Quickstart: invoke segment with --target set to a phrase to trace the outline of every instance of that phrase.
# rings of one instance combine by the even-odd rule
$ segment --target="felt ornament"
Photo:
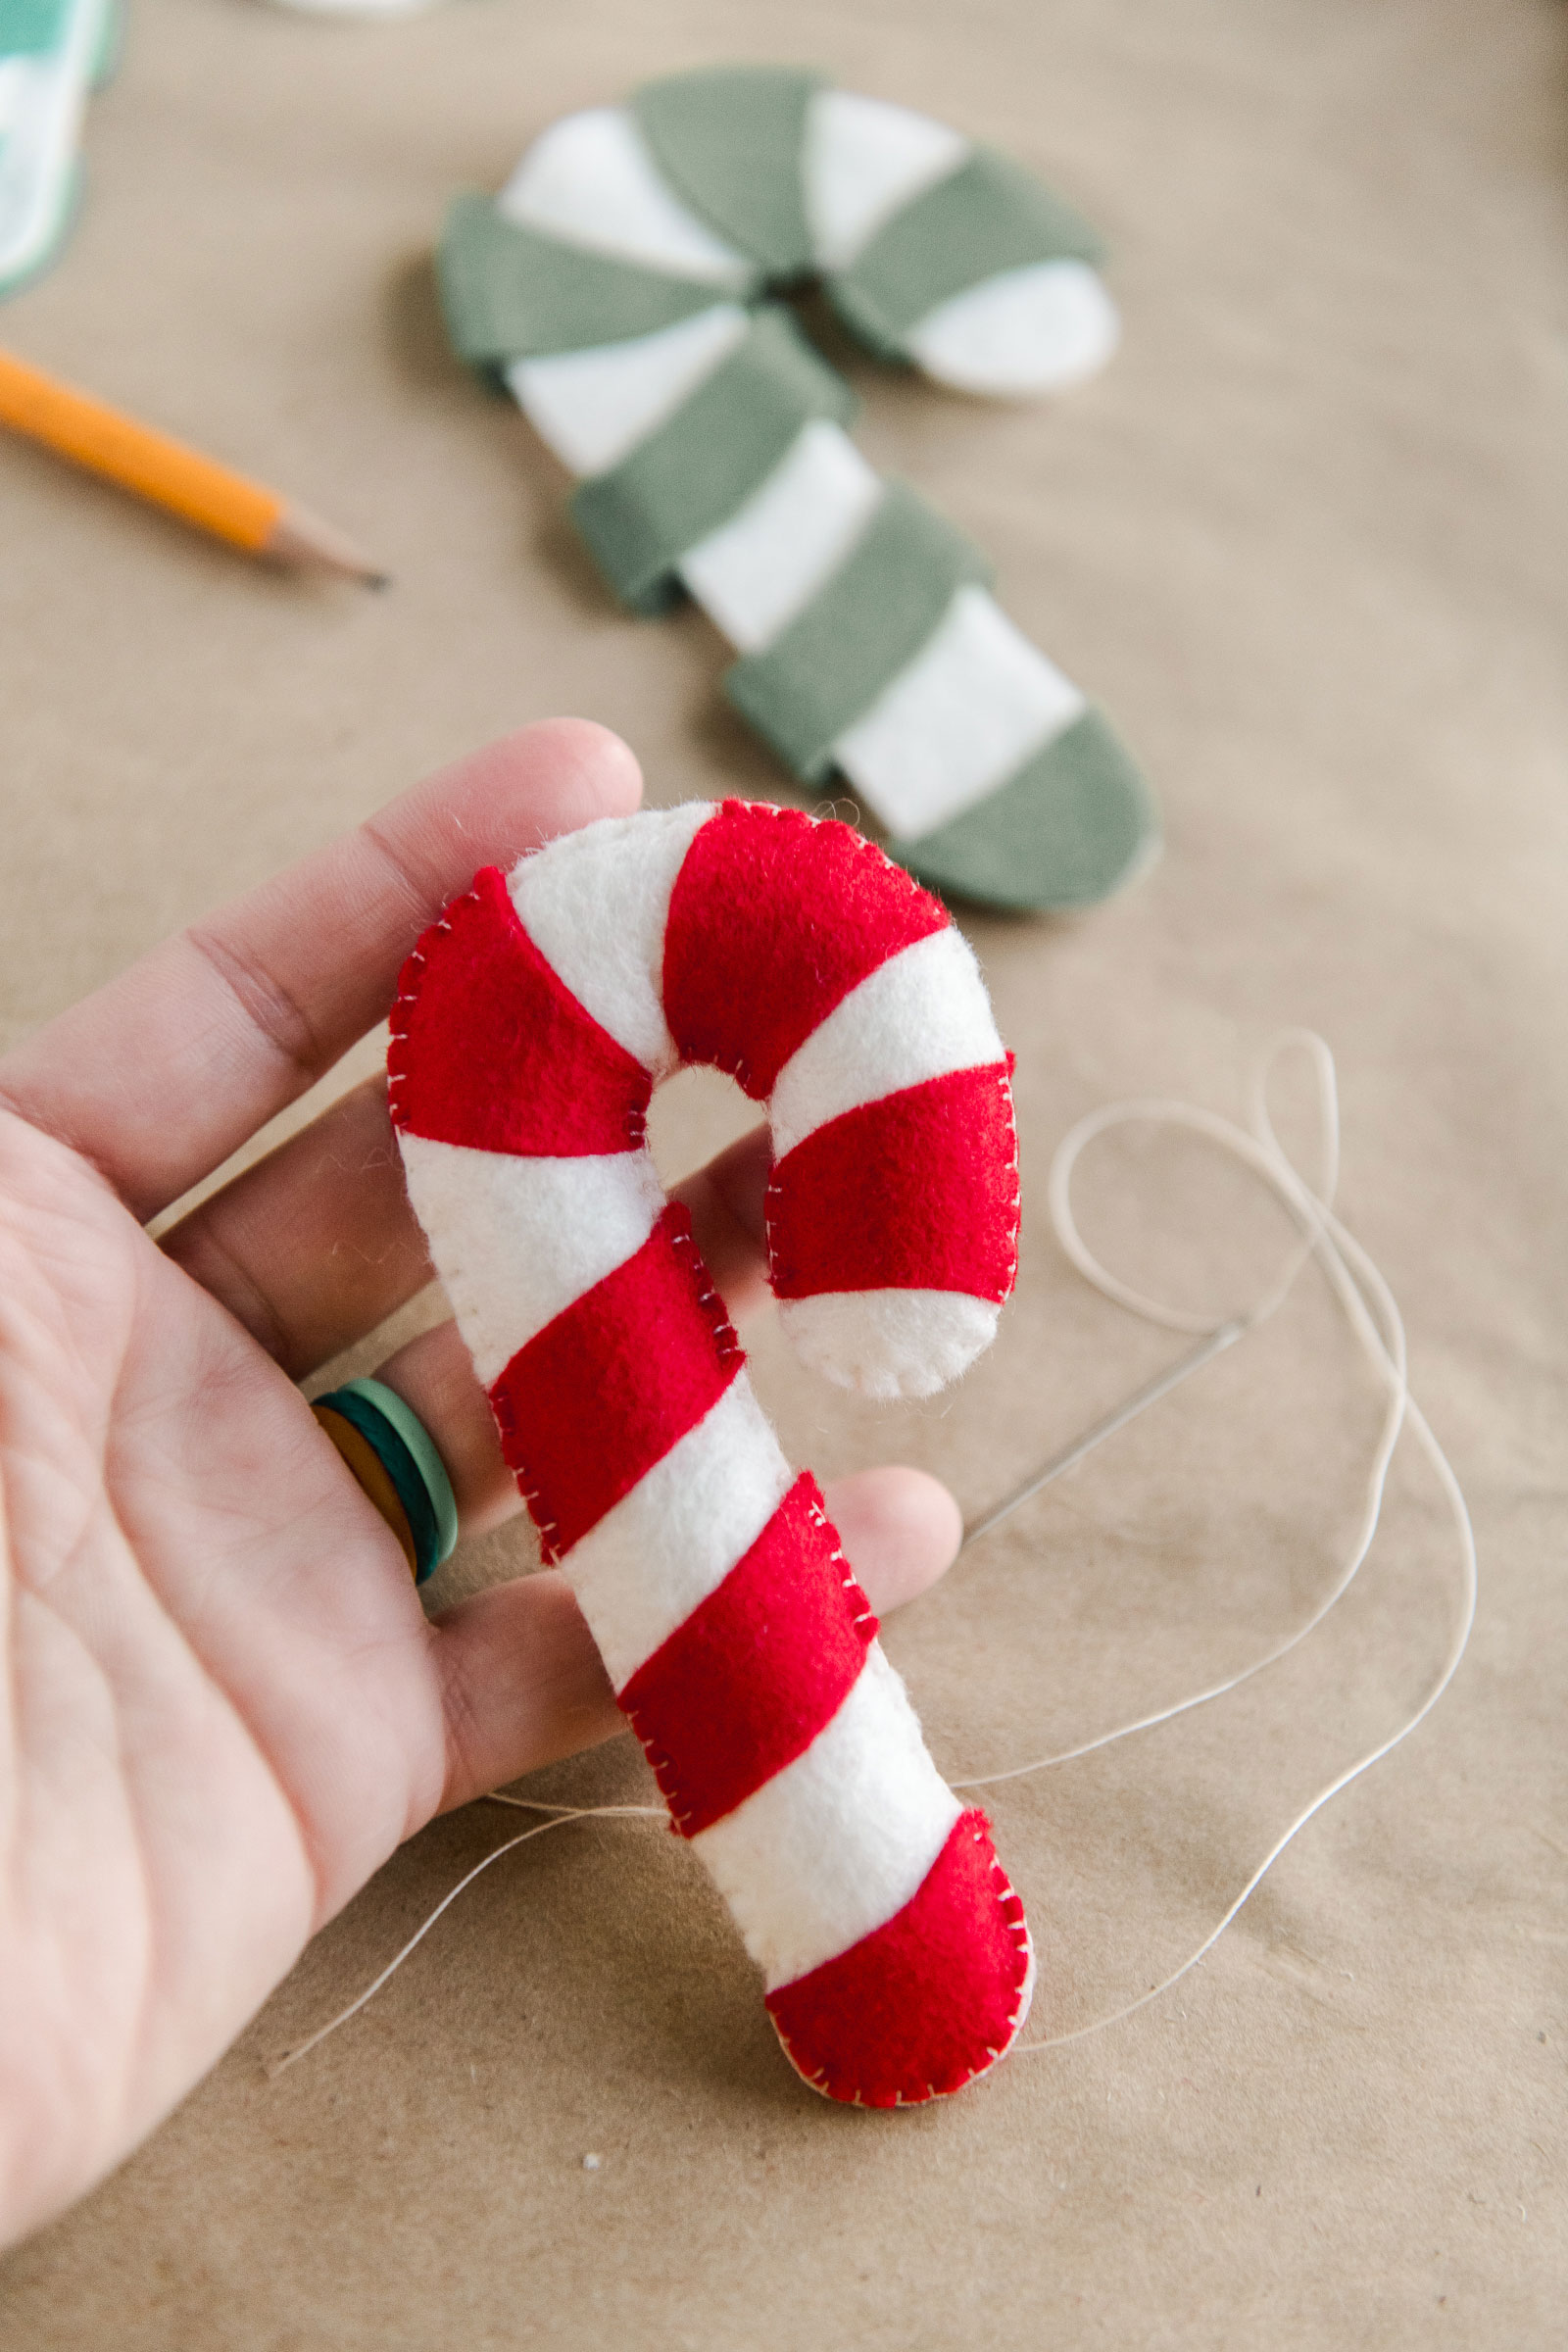
[[[1369,1464],[1360,1517],[1331,1584],[1297,1621],[1249,1661],[1193,1691],[1052,1754],[956,1781],[966,1793],[1062,1768],[1223,1699],[1282,1662],[1310,1639],[1349,1591],[1372,1552],[1396,1452],[1407,1432],[1435,1474],[1458,1541],[1456,1606],[1443,1661],[1417,1703],[1354,1761],[1339,1770],[1287,1823],[1201,1941],[1179,1964],[1118,2006],[1050,2035],[1009,2045],[1014,2056],[1055,2051],[1124,2022],[1162,1997],[1204,1958],[1301,1830],[1331,1801],[1388,1755],[1424,1722],[1449,1686],[1465,1654],[1476,1617],[1478,1565],[1473,1526],[1459,1480],[1408,1387],[1408,1349],[1402,1315],[1382,1272],[1333,1209],[1339,1179],[1340,1118],[1334,1060],[1325,1042],[1309,1030],[1279,1033],[1254,1076],[1250,1123],[1244,1128],[1202,1106],[1147,1095],[1092,1109],[1060,1140],[1045,1196],[1065,1255],[1097,1291],[1150,1323],[1200,1337],[1199,1344],[1081,1433],[966,1530],[963,1550],[978,1543],[1019,1507],[1280,1310],[1303,1268],[1315,1259],[1386,1398],[1382,1425]],[[1073,1203],[1074,1170],[1099,1137],[1127,1126],[1200,1138],[1266,1187],[1297,1232],[1262,1291],[1236,1302],[1226,1320],[1148,1293],[1103,1264],[1082,1239]],[[367,2007],[466,1887],[518,1846],[574,1822],[661,1818],[661,1807],[560,1805],[497,1790],[490,1801],[544,1817],[485,1854],[440,1901],[360,1995],[267,2070],[272,2078],[302,2059]],[[1305,1056],[1317,1086],[1319,1174],[1310,1179],[1281,1146],[1269,1108],[1272,1073],[1285,1055]],[[888,1992],[879,1974],[887,1949],[872,1936],[869,1953],[844,1972],[844,2000],[880,2020],[889,2014]],[[945,1889],[930,1880],[921,1887],[914,1926],[929,1940],[950,1939],[955,1906],[936,1899]],[[694,1690],[713,1651],[727,1659],[732,1617],[716,1619],[717,1640],[703,1646]],[[824,1642],[824,1674],[834,1672]]]
[[[115,0],[0,0],[0,296],[9,292],[48,265],[66,232],[79,181],[78,144],[86,98],[113,69],[119,21]]]
[[[1002,612],[986,557],[910,487],[879,478],[848,436],[855,397],[770,294],[816,277],[849,329],[878,355],[967,392],[1015,397],[1055,388],[1093,371],[1115,346],[1117,318],[1095,267],[1100,242],[1082,220],[1012,162],[924,116],[831,88],[795,69],[744,67],[687,74],[643,87],[624,108],[597,108],[560,121],[537,139],[496,200],[462,196],[451,210],[438,265],[449,328],[459,354],[506,383],[547,445],[579,479],[571,513],[606,577],[626,606],[652,613],[690,594],[738,650],[724,692],[803,783],[842,775],[887,832],[891,855],[936,887],[1007,907],[1082,906],[1124,885],[1153,854],[1158,830],[1147,786],[1105,718]]]
[[[963,1806],[939,1777],[810,1474],[794,1475],[751,1389],[739,1347],[680,1207],[667,1202],[643,1139],[652,1088],[687,1062],[723,1068],[768,1108],[775,1161],[766,1200],[770,1278],[791,1342],[827,1379],[875,1396],[932,1395],[988,1345],[1015,1272],[1018,1192],[1009,1069],[972,954],[935,900],[849,826],[732,800],[600,821],[476,882],[422,938],[405,967],[391,1026],[390,1100],[410,1192],[548,1559],[563,1566],[670,1810],[718,1885],[766,1982],[766,2004],[789,2058],[812,2087],[853,2104],[900,2106],[956,2090],[997,2062],[1021,2027],[1034,1982],[1029,1933],[980,1812]]]

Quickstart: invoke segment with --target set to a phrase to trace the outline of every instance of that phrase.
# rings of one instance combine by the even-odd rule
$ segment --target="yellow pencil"
[[[0,350],[0,421],[248,553],[287,563],[317,565],[383,588],[387,576],[337,531],[277,494]]]

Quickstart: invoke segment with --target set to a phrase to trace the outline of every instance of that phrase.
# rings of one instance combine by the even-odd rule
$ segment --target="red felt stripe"
[[[652,1080],[641,1064],[598,1024],[555,973],[522,926],[498,868],[486,868],[421,938],[404,965],[394,1009],[388,1060],[390,1107],[394,1125],[419,1136],[487,1151],[524,1155],[572,1156],[625,1152],[642,1144]]]
[[[539,1530],[547,1558],[557,1559],[569,1550],[716,1402],[745,1359],[697,1248],[685,1208],[671,1203],[640,1250],[572,1302],[514,1355],[489,1392],[505,1453]]]
[[[766,2003],[788,2057],[808,2082],[833,2098],[876,2108],[912,2103],[955,2092],[997,2061],[1016,2031],[1029,1955],[1023,1908],[996,1858],[985,1814],[973,1809],[961,1815],[925,1881],[905,1908],[843,1954],[768,1995]]]
[[[861,1671],[878,1624],[847,1562],[814,1480],[806,1472],[786,1495],[757,1541],[718,1586],[630,1679],[618,1695],[655,1771],[678,1831],[692,1838],[727,1814],[806,1749],[841,1707]]]
[[[947,1074],[851,1110],[810,1133],[775,1165],[767,1196],[771,1284],[779,1298],[799,1298],[825,1293],[905,1288],[959,1291],[999,1302],[1010,1293],[1016,1266],[1019,1198],[1009,1061]]]
[[[725,1069],[757,1100],[767,1096],[783,1064],[852,988],[894,954],[948,925],[942,906],[863,837],[838,821],[813,822],[800,811],[727,800],[694,838],[671,894],[664,948],[663,995],[666,1019],[684,1059]]]

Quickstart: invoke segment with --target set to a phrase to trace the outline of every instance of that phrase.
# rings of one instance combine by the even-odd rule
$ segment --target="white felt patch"
[[[109,0],[74,0],[62,38],[54,49],[10,59],[6,67],[6,120],[0,151],[0,289],[36,268],[52,251],[70,208],[83,113],[106,30]]]
[[[1075,384],[1098,371],[1114,353],[1120,336],[1119,316],[1098,272],[1079,259],[1064,259],[998,273],[934,308],[905,338],[911,357],[934,378],[956,389],[997,397],[1027,397]]]
[[[825,270],[845,267],[882,225],[917,194],[956,170],[971,150],[962,135],[930,118],[882,101],[836,90],[821,90],[810,101],[804,145],[803,175],[806,212],[817,260]]]
[[[1078,717],[1087,706],[1081,692],[1009,621],[986,590],[970,585],[957,589],[941,623],[921,650],[834,747],[834,758],[895,839],[918,838],[946,822],[988,795]]]
[[[24,57],[0,57],[0,140],[20,122],[28,108],[28,97],[35,81],[35,64]]]
[[[1001,1314],[998,1305],[966,1293],[909,1289],[822,1294],[779,1302],[781,1326],[800,1359],[834,1383],[878,1400],[930,1396],[958,1377],[991,1343]]]
[[[753,266],[684,206],[660,172],[630,112],[620,108],[596,108],[564,118],[548,127],[528,150],[496,200],[500,213],[519,225],[621,259],[727,288],[744,288],[754,276]]]
[[[649,1238],[665,1202],[651,1155],[645,1152],[564,1158],[523,1157],[440,1142],[404,1131],[399,1137],[410,1197],[482,1385],[488,1389],[517,1350],[582,1294],[633,1255]]]
[[[782,1067],[768,1102],[774,1154],[780,1158],[812,1131],[845,1112],[938,1076],[1005,1059],[973,952],[956,928],[949,927],[918,941],[888,959],[845,997]]]
[[[795,1479],[743,1370],[703,1419],[565,1555],[563,1565],[615,1688],[619,1690],[720,1582],[760,1536]]]
[[[27,60],[14,56],[0,59],[0,136],[4,136],[21,119],[25,108],[32,77]]]
[[[662,1010],[662,981],[664,934],[671,890],[697,831],[715,813],[715,803],[690,802],[671,809],[599,820],[521,859],[507,880],[519,920],[560,978],[602,1027],[659,1078],[672,1071],[679,1058]]]
[[[553,453],[572,471],[582,476],[608,470],[667,418],[709,377],[747,334],[751,317],[740,305],[724,302],[652,334],[571,352],[511,362],[503,371],[516,401]]]
[[[693,1842],[738,1921],[752,1958],[763,1969],[770,1991],[844,1952],[909,1902],[935,1862],[961,1809],[931,1762],[902,1681],[875,1643],[856,1684],[839,1710],[807,1750]]]
[[[680,568],[689,589],[731,642],[745,654],[762,649],[801,612],[835,570],[860,535],[884,491],[881,481],[838,423],[818,418],[804,426],[784,458],[734,516],[682,557]]]

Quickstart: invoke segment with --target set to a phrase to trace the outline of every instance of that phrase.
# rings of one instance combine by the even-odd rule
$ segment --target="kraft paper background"
[[[835,2113],[783,2066],[744,1955],[689,1854],[649,1824],[588,1825],[539,1840],[481,1880],[367,2014],[274,2084],[264,2065],[354,1995],[458,1876],[518,1822],[483,1804],[431,1827],[318,1939],[226,2061],[115,2180],[0,2267],[2,2352],[638,2346],[640,2352],[817,2352],[817,2348],[1546,2345],[1562,2341],[1568,2025],[1568,1609],[1565,1605],[1568,710],[1568,22],[1557,0],[466,0],[405,25],[336,25],[235,0],[134,0],[121,79],[91,110],[81,220],[58,270],[0,313],[3,341],[285,486],[368,543],[398,578],[385,598],[264,574],[11,441],[0,446],[3,1036],[18,1037],[188,917],[334,834],[423,771],[528,716],[574,710],[625,731],[655,798],[788,788],[716,693],[724,650],[696,614],[645,625],[616,613],[564,525],[564,482],[517,417],[446,356],[428,258],[450,193],[496,184],[542,125],[660,70],[739,55],[814,59],[854,86],[928,109],[1032,163],[1107,233],[1127,341],[1103,377],[1053,406],[991,411],[850,358],[874,462],[910,477],[996,559],[1006,608],[1115,716],[1163,797],[1164,862],[1127,898],[1075,923],[971,921],[1017,1063],[1026,1168],[1025,1273],[996,1350],[951,1397],[908,1411],[848,1408],[758,1336],[759,1379],[792,1451],[824,1476],[875,1457],[927,1463],[976,1510],[1183,1346],[1088,1294],[1052,1240],[1044,1191],[1054,1142],[1085,1108],[1138,1091],[1242,1111],[1254,1055],[1282,1023],[1321,1029],[1344,1076],[1346,1215],[1387,1269],[1409,1318],[1414,1383],[1474,1504],[1484,1579],[1474,1647],[1448,1701],[1411,1742],[1312,1825],[1201,1969],[1138,2018],[917,2115]],[[1065,1745],[1242,1664],[1311,1608],[1351,1536],[1379,1398],[1313,1277],[1283,1314],[1021,1515],[889,1634],[946,1770],[980,1772]],[[1442,1657],[1456,1599],[1455,1550],[1430,1472],[1401,1451],[1376,1554],[1340,1612],[1289,1664],[1196,1718],[996,1794],[998,1834],[1043,1948],[1033,2031],[1061,2031],[1132,1999],[1197,1943],[1298,1803],[1414,1704]],[[1258,1281],[1281,1236],[1240,1182],[1200,1152],[1137,1140],[1086,1168],[1085,1226],[1123,1264],[1199,1301]],[[660,1111],[660,1150],[677,1170],[741,1127],[727,1089],[684,1081]],[[625,1740],[540,1779],[551,1796],[640,1795],[647,1776]],[[506,1537],[455,1564],[454,1587],[525,1558]]]

